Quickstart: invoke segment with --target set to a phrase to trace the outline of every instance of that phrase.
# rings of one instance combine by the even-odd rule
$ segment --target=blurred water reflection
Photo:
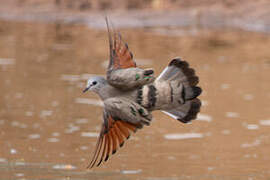
[[[269,145],[270,77],[269,53],[270,39],[269,35],[241,32],[218,32],[200,31],[196,34],[176,35],[161,35],[150,29],[122,30],[123,34],[140,65],[144,67],[154,67],[157,75],[166,66],[170,59],[176,56],[181,56],[189,61],[192,66],[197,70],[204,91],[202,95],[203,105],[202,112],[192,124],[184,125],[159,112],[154,113],[155,118],[151,126],[144,129],[135,134],[117,154],[101,167],[87,172],[86,167],[96,142],[102,119],[102,104],[94,94],[81,94],[85,81],[92,74],[104,74],[104,70],[108,57],[108,45],[106,31],[91,30],[86,27],[77,25],[70,26],[58,24],[20,23],[0,21],[0,80],[1,84],[0,111],[0,178],[5,179],[12,179],[16,178],[27,179],[49,178],[62,179],[83,179],[87,178],[100,179],[248,179],[266,179],[270,177]]]

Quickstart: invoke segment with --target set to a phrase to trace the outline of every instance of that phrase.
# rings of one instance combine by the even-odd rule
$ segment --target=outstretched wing
[[[127,122],[122,121],[119,119],[115,119],[111,117],[108,113],[104,112],[104,123],[102,124],[102,128],[98,139],[94,153],[94,155],[90,163],[87,168],[91,168],[95,166],[99,166],[103,161],[107,161],[110,156],[111,155],[115,153],[119,148],[123,146],[124,142],[128,139],[129,139],[131,132],[135,133],[137,129],[138,128],[134,125]]]
[[[150,123],[152,116],[147,110],[140,105],[135,102],[129,100],[125,98],[110,98],[106,100],[105,99],[104,104],[105,108],[103,116],[104,120],[100,134],[98,140],[93,158],[88,167],[89,168],[93,168],[95,165],[99,166],[102,161],[107,161],[110,155],[115,153],[119,147],[122,147],[124,143],[130,136],[131,132],[136,132],[136,130],[141,128],[145,125],[150,125]]]
[[[126,43],[123,41],[119,32],[118,33],[111,29],[108,20],[107,16],[106,18],[106,22],[108,31],[109,40],[110,54],[110,58],[109,62],[108,71],[110,71],[116,69],[135,68],[136,66],[136,64],[134,60],[133,59],[133,55],[129,49],[127,43]]]
[[[123,41],[119,32],[118,33],[111,29],[109,25],[108,19],[106,16],[106,22],[108,31],[110,51],[110,56],[109,65],[107,71],[107,80],[109,84],[117,88],[124,90],[130,90],[130,89],[152,83],[154,80],[154,72],[152,69],[148,69],[144,70],[144,69],[137,68],[136,63],[133,59],[133,56],[131,52],[128,47],[127,43]]]

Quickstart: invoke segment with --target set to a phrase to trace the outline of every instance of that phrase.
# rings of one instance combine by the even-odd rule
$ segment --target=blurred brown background
[[[104,10],[120,10],[143,9],[168,9],[191,8],[195,8],[217,6],[228,8],[242,7],[247,5],[247,4],[255,6],[253,7],[269,4],[269,1],[265,0],[251,1],[253,0],[198,0],[194,1],[188,0],[116,0],[112,1],[108,0],[75,0],[77,1],[69,0],[14,0],[6,1],[2,0],[2,7],[9,6],[23,8],[45,8],[43,9],[50,8],[58,8],[62,10],[75,10],[90,11],[97,10],[95,11]]]
[[[184,179],[199,180],[268,180],[270,176],[270,136],[269,132],[270,124],[270,35],[270,3],[265,0],[254,1],[250,0],[119,0],[112,1],[100,0],[0,0],[0,159],[0,179],[99,179],[180,180]],[[154,67],[156,76],[166,67],[171,59],[178,56],[188,61],[200,78],[200,85],[204,91],[201,96],[202,108],[197,119],[190,124],[182,124],[160,112],[154,112],[154,119],[150,127],[146,127],[132,136],[119,151],[100,167],[90,170],[86,169],[93,152],[102,121],[102,109],[98,97],[92,93],[82,94],[87,78],[94,74],[105,74],[109,53],[106,27],[104,17],[107,15],[129,45],[139,66],[143,68]]]

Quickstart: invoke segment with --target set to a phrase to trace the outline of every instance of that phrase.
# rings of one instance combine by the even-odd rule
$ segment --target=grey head
[[[88,91],[88,90],[91,91],[95,92],[95,93],[99,94],[99,91],[108,84],[107,83],[107,82],[105,78],[101,76],[92,76],[94,77],[90,77],[87,82],[86,88],[83,91],[84,93]]]

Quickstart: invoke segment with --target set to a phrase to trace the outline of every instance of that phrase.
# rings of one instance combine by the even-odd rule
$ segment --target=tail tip
[[[189,100],[193,99],[197,97],[202,93],[202,89],[200,87],[196,86],[191,86],[193,87],[187,87],[185,91],[185,95],[184,96],[185,100]]]
[[[169,66],[175,66],[180,68],[184,67],[188,67],[190,65],[185,61],[184,61],[179,58],[175,58],[172,60],[171,61],[169,64]]]
[[[202,93],[202,89],[200,87],[196,86],[193,87],[193,92],[195,97],[193,98],[195,98],[201,94]]]
[[[194,99],[191,105],[191,107],[187,115],[188,116],[183,117],[185,118],[179,119],[178,120],[184,123],[187,123],[194,119],[196,119],[198,113],[200,112],[201,102],[199,99],[195,99],[195,101]]]

